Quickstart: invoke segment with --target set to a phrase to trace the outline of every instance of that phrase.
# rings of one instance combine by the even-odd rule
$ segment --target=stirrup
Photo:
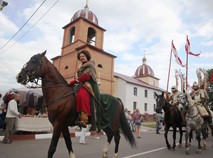
[[[80,127],[86,128],[87,126],[85,122],[81,121],[75,121],[75,124],[79,126]]]

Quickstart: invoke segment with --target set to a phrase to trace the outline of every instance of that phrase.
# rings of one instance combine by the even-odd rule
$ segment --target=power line
[[[17,73],[14,69],[1,58],[0,57],[0,62],[9,70],[14,74],[16,75]]]
[[[3,45],[0,49],[1,50],[15,37],[22,29],[29,21],[35,14],[40,8],[44,3],[46,0],[44,0],[41,4],[36,10],[30,17],[23,25],[10,39],[10,40]],[[1,52],[1,54],[2,54],[2,53]]]
[[[59,0],[58,0],[47,10],[39,20],[26,31],[18,40],[15,41],[17,42],[15,42],[9,47],[5,50],[0,53],[1,54],[5,52],[13,46],[21,39],[35,26],[48,12],[54,7]]]

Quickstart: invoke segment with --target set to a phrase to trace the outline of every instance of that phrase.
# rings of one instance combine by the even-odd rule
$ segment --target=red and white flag
[[[183,67],[187,66],[185,65],[183,65],[181,60],[178,55],[177,51],[173,43],[173,42],[172,40],[172,45],[171,49],[176,59],[176,62]]]
[[[190,43],[188,39],[188,35],[187,35],[185,48],[186,52],[187,53],[194,56],[198,56],[202,53],[200,52],[199,54],[195,54],[190,51]]]

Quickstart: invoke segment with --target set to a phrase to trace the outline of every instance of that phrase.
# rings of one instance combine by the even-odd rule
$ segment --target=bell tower
[[[93,12],[89,10],[88,4],[88,0],[87,0],[86,5],[83,9],[76,12],[71,19],[70,23],[69,23],[63,27],[64,32],[61,55],[53,58],[53,63],[62,75],[67,81],[68,83],[73,80],[76,75],[77,70],[80,63],[77,59],[77,53],[82,50],[85,49],[89,51],[91,55],[91,60],[95,60],[95,66],[97,74],[97,78],[99,82],[100,88],[104,93],[113,94],[114,90],[114,58],[117,57],[113,55],[104,51],[103,49],[104,33],[106,30],[98,25],[98,20],[96,16]]]

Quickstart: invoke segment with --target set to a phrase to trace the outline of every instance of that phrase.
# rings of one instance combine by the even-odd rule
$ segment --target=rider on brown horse
[[[90,61],[91,57],[90,53],[86,50],[85,50],[78,52],[77,57],[79,61],[81,61],[82,64],[80,66],[77,71],[77,76],[78,76],[77,80],[74,80],[69,83],[72,85],[73,85],[79,82],[83,83],[86,87],[86,88],[90,88],[88,81],[91,80],[95,83],[97,82],[96,77],[96,72],[95,68],[94,61]],[[85,128],[88,121],[88,115],[91,116],[92,128],[94,131],[96,128],[94,118],[94,105],[92,106],[90,106],[90,95],[87,91],[83,86],[81,86],[77,93],[76,97],[77,105],[77,112],[80,112],[81,114],[80,120],[78,120],[75,122],[76,124]],[[88,83],[85,85],[86,81]]]
[[[179,92],[176,86],[172,86],[172,89],[171,87],[172,94],[169,96],[168,101],[171,102],[172,105],[177,107],[182,117],[183,125],[185,125],[185,113],[182,107],[181,109],[180,107],[178,98],[181,93],[182,92]]]
[[[111,121],[115,118],[119,104],[119,103],[118,99],[108,94],[100,94],[99,89],[97,82],[96,75],[95,65],[94,61],[90,61],[91,57],[90,53],[86,50],[81,50],[83,51],[78,52],[77,57],[79,61],[81,61],[82,65],[78,68],[77,73],[78,78],[77,79],[70,82],[71,86],[77,83],[79,83],[81,87],[80,88],[77,93],[76,97],[77,103],[77,112],[81,112],[81,117],[75,123],[80,126],[85,127],[88,122],[88,115],[91,116],[91,122],[92,126],[90,130],[96,130],[96,125],[98,129],[103,129],[108,126]]]

